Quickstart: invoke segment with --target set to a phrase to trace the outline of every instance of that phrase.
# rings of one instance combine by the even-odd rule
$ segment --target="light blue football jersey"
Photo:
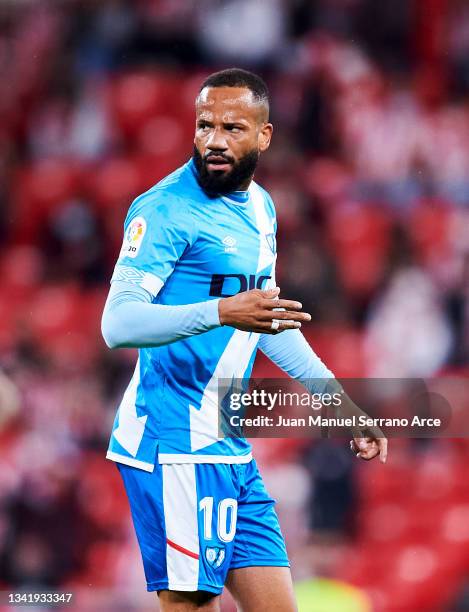
[[[274,286],[276,217],[273,203],[267,192],[253,181],[248,191],[215,198],[208,197],[197,183],[195,164],[191,160],[134,201],[125,221],[123,246],[112,279],[124,280],[144,287],[152,294],[154,303],[166,305],[183,305],[229,296],[253,288],[270,288]],[[152,472],[156,463],[244,463],[251,460],[251,446],[244,438],[220,438],[218,430],[218,379],[249,378],[260,335],[224,326],[164,346],[140,349],[135,371],[117,412],[107,455],[110,459]]]

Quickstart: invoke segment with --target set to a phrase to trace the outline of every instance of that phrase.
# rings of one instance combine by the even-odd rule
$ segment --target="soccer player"
[[[276,222],[274,205],[268,193],[252,180],[259,156],[269,147],[273,128],[269,120],[268,87],[260,77],[238,68],[215,73],[205,80],[196,101],[196,123],[193,158],[134,201],[125,220],[123,247],[116,265],[102,320],[102,333],[109,347],[139,347],[136,369],[117,412],[107,457],[116,462],[124,482],[143,559],[148,591],[157,591],[162,611],[219,610],[219,596],[225,584],[244,612],[288,612],[296,610],[287,554],[272,501],[265,488],[245,438],[218,438],[218,379],[249,378],[257,347],[291,376],[302,381],[334,378],[302,336],[299,327],[311,318],[295,300],[279,298],[279,289],[275,286]],[[356,437],[351,443],[352,450],[363,458],[386,457],[386,440],[375,433],[372,437]]]

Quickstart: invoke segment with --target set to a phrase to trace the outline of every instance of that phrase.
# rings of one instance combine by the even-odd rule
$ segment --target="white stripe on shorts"
[[[163,464],[162,469],[163,491],[163,500],[167,541],[166,554],[168,581],[169,590],[198,591],[199,561],[198,515],[195,470],[195,464]]]

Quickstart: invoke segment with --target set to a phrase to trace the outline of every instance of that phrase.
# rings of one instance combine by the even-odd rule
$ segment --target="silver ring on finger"
[[[279,329],[280,321],[276,319],[273,319],[271,323],[271,329],[275,331]]]

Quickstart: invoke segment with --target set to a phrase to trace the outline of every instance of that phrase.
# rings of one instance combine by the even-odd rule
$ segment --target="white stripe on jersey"
[[[108,450],[106,455],[106,459],[141,469],[148,472],[154,472],[154,464],[116,453],[112,451]]]
[[[273,252],[267,240],[267,236],[274,233],[274,220],[267,210],[264,194],[262,193],[261,189],[256,183],[252,183],[250,190],[254,210],[256,219],[256,224],[260,234],[259,257],[258,255],[257,273],[261,272],[269,266],[273,265],[273,272],[275,269],[275,264],[276,256]],[[263,289],[268,289],[274,287],[273,279],[270,279]]]
[[[219,393],[218,389],[219,379],[226,381],[236,378],[242,378],[258,342],[259,334],[251,333],[235,329],[219,360],[215,369],[204,391],[199,410],[190,404],[190,430],[191,452],[195,452],[217,442],[223,438],[218,438],[218,425]]]
[[[121,403],[119,407],[119,422],[118,426],[113,432],[114,437],[127,452],[135,458],[142,440],[148,415],[144,415],[140,417],[137,416],[136,405],[137,392],[140,381],[140,360],[138,359],[133,376],[125,392]]]
[[[188,463],[194,463],[202,464],[200,463],[221,464],[242,464],[249,463],[252,459],[252,452],[244,455],[205,455],[169,453],[158,453],[158,462],[161,464],[173,464],[177,463],[181,464]]]
[[[218,380],[223,379],[242,378],[258,342],[259,334],[250,333],[235,329],[233,334],[223,352],[209,382],[205,388],[201,403],[200,410],[190,404],[190,425],[191,451],[195,452],[222,439],[218,437],[218,411],[219,405]],[[257,267],[257,274],[267,267],[275,263],[275,255],[267,242],[267,235],[274,232],[274,220],[268,213],[263,192],[257,184],[253,183],[249,189],[256,218],[256,224],[260,234],[260,240]],[[265,288],[275,287],[275,279],[270,279]]]

